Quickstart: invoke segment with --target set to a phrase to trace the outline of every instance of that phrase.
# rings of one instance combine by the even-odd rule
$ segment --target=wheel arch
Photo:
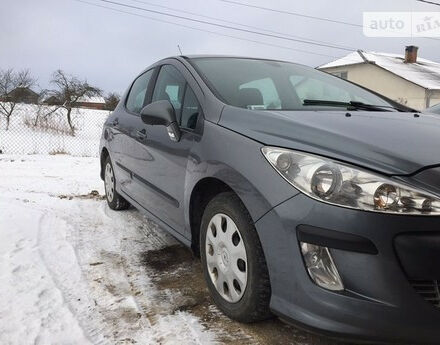
[[[217,195],[223,192],[233,192],[236,194],[228,184],[215,177],[205,177],[197,182],[192,191],[189,204],[189,220],[191,232],[191,249],[196,256],[199,256],[200,227],[203,214],[208,203]]]

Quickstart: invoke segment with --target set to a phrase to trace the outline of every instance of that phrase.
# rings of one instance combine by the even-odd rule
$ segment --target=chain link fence
[[[17,104],[10,118],[8,127],[6,117],[0,113],[0,151],[4,154],[70,154],[76,156],[98,156],[99,144],[103,125],[109,114],[109,111],[80,108],[73,108],[71,114],[71,127],[68,122],[66,109],[60,108],[53,106],[29,104]]]

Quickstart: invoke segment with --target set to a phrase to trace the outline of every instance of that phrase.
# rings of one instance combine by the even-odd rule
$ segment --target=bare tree
[[[0,70],[0,114],[6,118],[6,130],[8,130],[10,123],[10,119],[13,114],[17,104],[20,102],[21,96],[21,92],[14,92],[20,89],[30,88],[36,83],[35,79],[31,76],[30,71],[26,69],[17,72],[12,69],[6,70]]]
[[[105,106],[106,110],[108,110],[113,111],[116,107],[118,104],[120,100],[120,96],[118,93],[110,92],[105,99]]]
[[[75,129],[73,124],[71,115],[72,109],[81,98],[88,97],[99,96],[103,93],[99,88],[89,85],[87,81],[82,81],[75,77],[67,74],[63,70],[58,70],[53,73],[51,82],[56,88],[48,93],[60,102],[60,107],[66,109],[67,113],[67,119],[72,135],[74,135]]]

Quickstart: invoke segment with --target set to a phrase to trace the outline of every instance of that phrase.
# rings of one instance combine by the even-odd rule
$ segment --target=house
[[[35,92],[31,89],[27,87],[18,87],[11,91],[5,96],[1,97],[3,98],[1,99],[5,101],[12,100],[17,103],[35,104],[38,103],[39,95],[39,94]]]
[[[49,105],[60,105],[63,103],[55,96],[53,95],[48,97],[44,100],[44,104]]]
[[[418,57],[418,47],[412,46],[406,46],[404,55],[370,52],[359,50],[337,60],[318,67],[321,70],[348,80],[358,84],[381,94],[393,100],[410,107],[418,110],[422,110],[435,104],[440,103],[440,63],[424,59]]]
[[[105,109],[106,103],[104,98],[100,96],[96,96],[90,97],[84,96],[79,99],[75,104],[76,107],[94,109],[102,110]]]

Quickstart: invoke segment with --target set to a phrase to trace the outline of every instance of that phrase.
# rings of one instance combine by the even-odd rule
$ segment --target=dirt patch
[[[203,277],[200,260],[194,257],[189,249],[181,245],[174,245],[162,249],[144,252],[141,257],[142,263],[152,271],[152,279],[159,290],[169,290],[178,297],[173,312],[187,311],[199,317],[206,327],[220,332],[220,342],[226,344],[306,344],[337,345],[337,342],[303,331],[282,322],[276,318],[262,322],[251,324],[244,324],[233,321],[222,314],[213,303]]]
[[[87,194],[73,195],[58,195],[57,197],[60,199],[65,199],[69,200],[78,199],[84,199],[101,200],[105,200],[105,195],[100,195],[98,191],[94,190],[93,190]]]

